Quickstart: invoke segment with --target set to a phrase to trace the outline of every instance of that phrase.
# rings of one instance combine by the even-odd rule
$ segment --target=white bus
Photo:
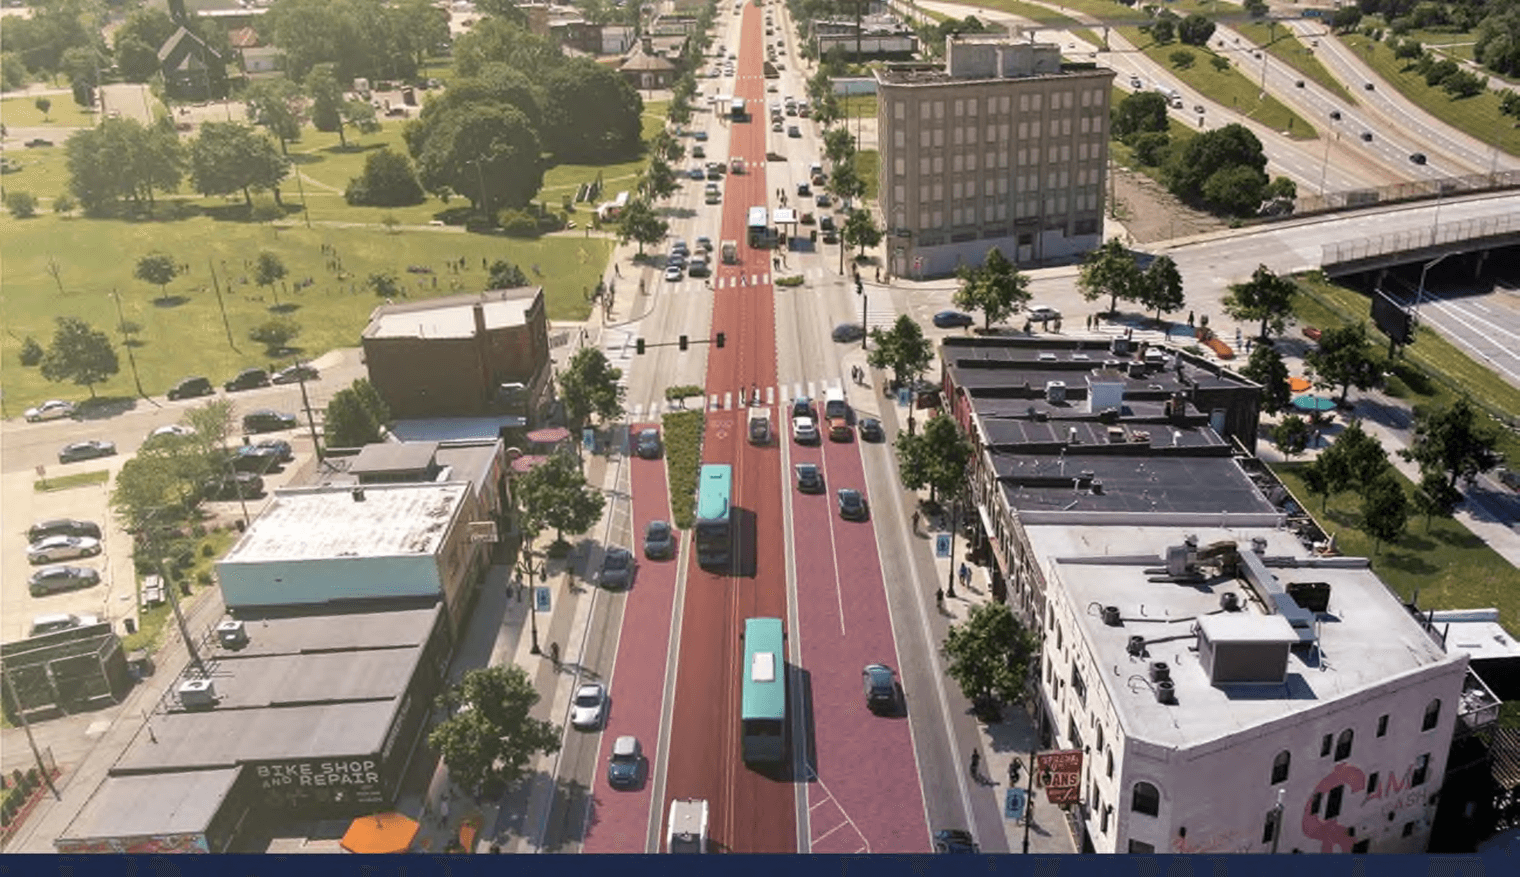
[[[743,121],[746,117],[746,104],[743,98],[736,97],[732,99],[730,106],[730,118],[734,121]]]
[[[768,213],[765,206],[754,206],[748,209],[747,230],[748,241],[751,247],[764,248],[772,246],[772,233],[768,220]]]

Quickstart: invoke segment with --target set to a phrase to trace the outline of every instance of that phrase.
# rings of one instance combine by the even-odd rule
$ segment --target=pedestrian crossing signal
[[[715,344],[718,349],[724,348],[726,339],[724,331],[716,333]]]
[[[638,338],[636,341],[636,351],[637,355],[644,355],[646,348],[646,342],[644,338]]]
[[[680,351],[684,352],[688,350],[688,345],[689,343],[688,336],[683,334],[679,336],[678,346]]]

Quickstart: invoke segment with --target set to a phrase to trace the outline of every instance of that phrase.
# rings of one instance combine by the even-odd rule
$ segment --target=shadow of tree
[[[75,411],[77,419],[90,420],[98,420],[116,416],[135,409],[139,400],[135,397],[117,396],[101,396],[79,403],[76,407]]]
[[[283,302],[278,304],[272,305],[267,309],[271,312],[278,314],[288,314],[300,309],[301,305],[297,303],[289,302]]]
[[[171,308],[180,306],[187,303],[190,299],[186,296],[180,295],[156,296],[152,301],[155,306],[161,308]]]

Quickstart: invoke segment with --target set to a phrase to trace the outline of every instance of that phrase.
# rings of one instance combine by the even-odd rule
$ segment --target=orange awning
[[[402,814],[394,812],[384,812],[355,819],[341,841],[341,848],[348,852],[362,854],[392,854],[408,852],[419,829],[419,822]]]
[[[1288,381],[1291,392],[1301,392],[1308,391],[1312,386],[1311,382],[1304,378],[1300,377],[1290,377]]]

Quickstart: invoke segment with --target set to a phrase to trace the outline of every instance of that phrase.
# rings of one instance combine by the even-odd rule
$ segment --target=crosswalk
[[[792,400],[805,397],[819,402],[829,389],[844,389],[844,378],[836,377],[792,382],[763,387],[753,385],[710,394],[702,401],[709,410],[732,410],[741,409],[750,405],[758,398],[760,404],[767,406],[788,405]],[[630,405],[628,409],[629,419],[635,422],[656,417],[664,413],[692,407],[694,399],[687,405],[677,401],[664,400],[648,404],[638,403]]]
[[[803,275],[804,281],[800,286],[775,286],[776,292],[806,291],[832,278],[839,279],[838,272],[823,266],[812,266],[799,271],[782,270],[778,276],[769,270],[729,273],[727,266],[721,266],[718,275],[706,278],[685,277],[680,281],[660,281],[660,292],[667,295],[706,294],[721,290],[747,289],[772,283],[777,277]]]

